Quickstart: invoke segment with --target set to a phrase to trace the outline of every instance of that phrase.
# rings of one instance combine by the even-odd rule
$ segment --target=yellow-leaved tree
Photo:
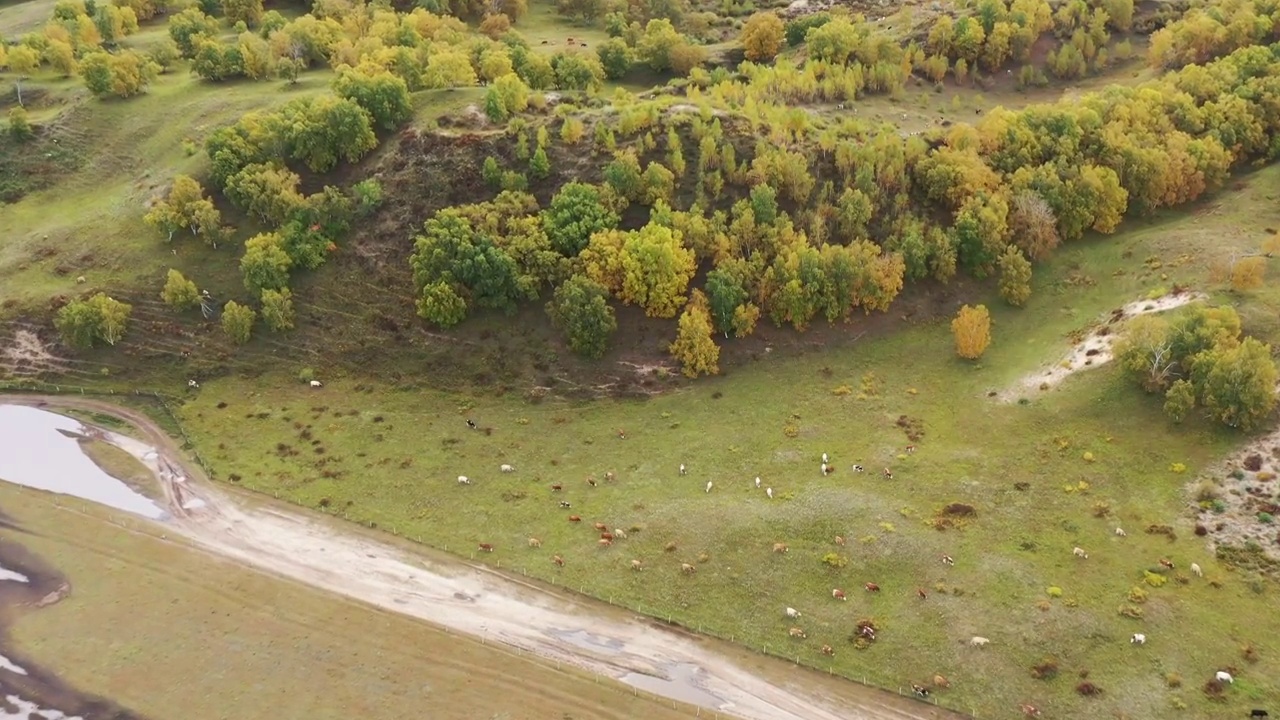
[[[975,307],[964,305],[951,323],[957,353],[960,357],[968,359],[978,359],[985,352],[991,341],[989,312],[985,305],[979,305]]]
[[[712,336],[713,330],[707,297],[699,290],[695,289],[678,321],[678,332],[676,340],[670,346],[669,350],[674,357],[681,362],[683,374],[691,378],[704,374],[709,375],[718,374],[719,349]]]
[[[784,26],[782,20],[775,14],[771,12],[760,12],[751,16],[744,25],[741,36],[745,58],[754,61],[768,61],[773,59],[781,49],[784,37]]]

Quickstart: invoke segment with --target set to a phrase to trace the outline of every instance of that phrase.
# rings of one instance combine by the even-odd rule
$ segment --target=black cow
[[[1252,718],[1265,718],[1269,717],[1269,713],[1265,710],[1259,709],[1252,709],[1250,716]]]

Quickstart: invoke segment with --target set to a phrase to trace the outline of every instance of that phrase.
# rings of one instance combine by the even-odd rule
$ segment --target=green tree
[[[1178,360],[1172,352],[1170,324],[1162,318],[1151,315],[1142,315],[1127,321],[1123,333],[1115,348],[1115,357],[1123,370],[1143,385],[1147,392],[1164,391],[1176,374]]]
[[[773,60],[781,48],[784,38],[784,28],[782,20],[773,12],[758,12],[750,17],[743,26],[741,40],[746,58],[756,62]]]
[[[586,247],[593,233],[616,228],[620,220],[619,216],[603,203],[599,187],[579,182],[570,182],[562,186],[541,215],[543,226],[555,250],[566,257],[575,257]]]
[[[170,269],[167,274],[166,282],[160,295],[163,302],[179,310],[192,309],[200,305],[200,297],[196,284],[187,278],[179,271],[175,269]]]
[[[1236,346],[1215,348],[1209,351],[1209,356],[1197,361],[1209,366],[1199,393],[1202,404],[1211,416],[1231,427],[1249,431],[1268,417],[1276,405],[1277,368],[1271,357],[1271,347],[1254,338],[1248,336]]]
[[[297,188],[300,183],[300,177],[281,165],[261,163],[257,163],[246,166],[227,180],[225,191],[227,198],[247,212],[255,216],[266,225],[281,225],[302,206],[304,200]]]
[[[999,291],[1002,298],[1012,306],[1021,307],[1031,297],[1032,266],[1019,249],[1012,245],[1007,247],[998,260],[999,276]]]
[[[618,295],[625,303],[641,305],[649,317],[669,318],[675,316],[685,299],[688,285],[696,269],[694,253],[683,245],[681,233],[651,222],[637,231],[629,233],[622,246],[619,259],[622,272],[622,281]]]
[[[597,46],[596,52],[606,77],[612,80],[617,80],[625,77],[630,70],[633,62],[633,51],[621,38],[611,38]]]
[[[345,98],[323,95],[311,99],[296,101],[287,104],[282,112],[285,127],[289,128],[288,144],[291,157],[302,162],[314,172],[326,172],[334,168],[341,159],[353,164],[378,145],[373,131],[371,115],[358,104]]]
[[[279,290],[263,290],[261,297],[261,310],[263,319],[268,328],[275,332],[281,332],[293,329],[295,314],[291,292],[287,287]]]
[[[102,293],[97,293],[88,302],[99,314],[98,338],[110,345],[114,346],[125,334],[132,309],[131,305],[113,299]]]
[[[243,345],[251,339],[253,326],[257,317],[256,313],[252,308],[229,300],[222,310],[221,321],[221,326],[225,334],[236,344]]]
[[[372,62],[365,62],[354,68],[341,69],[333,82],[333,90],[338,96],[354,102],[366,111],[378,127],[392,131],[413,116],[407,82]]]
[[[70,347],[78,349],[87,349],[92,347],[99,334],[101,323],[100,312],[86,300],[73,300],[59,310],[55,317],[54,323],[61,336],[64,343]]]
[[[27,111],[21,106],[14,106],[8,113],[8,131],[11,138],[16,142],[24,142],[34,136],[34,132]]]
[[[468,310],[466,302],[454,289],[451,284],[443,281],[436,281],[427,284],[422,289],[416,305],[418,315],[428,321],[445,329],[452,327],[464,320]]]
[[[542,147],[538,147],[530,160],[529,167],[530,175],[533,179],[538,180],[544,179],[550,174],[550,165],[549,160],[545,151]]]
[[[519,269],[514,260],[499,247],[492,236],[475,228],[455,207],[438,212],[424,224],[424,232],[415,239],[415,249],[410,259],[421,303],[427,303],[435,317],[422,316],[443,326],[451,324],[435,318],[451,319],[457,316],[456,305],[445,291],[445,287],[455,295],[463,289],[477,306],[501,309],[513,313],[518,301],[523,295],[518,281]],[[462,313],[465,317],[466,303],[464,299]]]
[[[495,189],[499,188],[502,178],[502,171],[498,164],[497,160],[492,156],[487,156],[482,165],[482,178],[490,188]]]
[[[257,294],[268,289],[278,290],[287,287],[289,280],[290,258],[284,247],[282,237],[277,233],[262,233],[245,241],[245,252],[241,259],[240,266],[245,287],[252,293]]]
[[[553,299],[547,304],[546,309],[555,326],[565,333],[570,347],[574,352],[592,359],[599,359],[607,350],[610,338],[617,329],[617,325],[613,308],[608,303],[608,292],[603,286],[581,275],[574,275],[556,289]]]
[[[221,0],[223,11],[228,23],[233,24],[243,22],[250,27],[255,27],[262,21],[265,11],[262,0]]]
[[[1196,406],[1196,398],[1194,386],[1187,380],[1179,379],[1170,386],[1165,396],[1164,411],[1175,422],[1182,422],[1185,418]]]
[[[479,81],[468,57],[464,52],[451,50],[439,52],[431,56],[424,74],[424,84],[429,88],[440,89],[474,85]]]
[[[216,20],[195,7],[190,7],[177,14],[170,17],[167,27],[169,36],[177,46],[183,58],[193,58],[199,42],[203,38],[216,39],[220,31]]]
[[[585,25],[593,22],[603,15],[606,8],[606,0],[557,0],[556,6],[558,13]]]
[[[691,378],[704,374],[709,375],[718,374],[719,348],[712,337],[713,327],[707,307],[707,299],[699,290],[695,289],[678,322],[678,331],[676,340],[670,345],[669,350],[674,357],[681,362],[683,374]]]
[[[584,91],[600,89],[606,73],[595,55],[577,52],[563,52],[557,54],[552,61],[557,86],[563,90],[575,90]]]
[[[662,72],[670,70],[672,66],[672,50],[676,47],[688,43],[668,19],[655,19],[648,22],[644,34],[637,43],[636,52],[640,61],[646,63],[655,71]]]
[[[724,334],[726,338],[736,329],[735,317],[740,308],[746,304],[750,296],[740,273],[736,273],[727,267],[721,266],[708,273],[705,286],[709,312],[717,330]]]

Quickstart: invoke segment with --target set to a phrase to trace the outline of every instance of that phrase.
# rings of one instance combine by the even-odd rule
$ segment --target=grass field
[[[211,324],[177,317],[156,298],[166,268],[175,267],[221,298],[245,298],[235,246],[260,229],[224,204],[225,219],[241,228],[230,250],[179,241],[170,248],[141,220],[147,202],[178,173],[204,174],[207,162],[199,148],[207,132],[246,113],[327,89],[331,72],[309,72],[298,82],[204,84],[181,67],[129,102],[92,100],[76,81],[41,74],[26,83],[33,120],[46,127],[27,159],[0,142],[0,171],[36,157],[32,193],[0,209],[0,258],[0,316],[45,314],[52,297],[101,288],[135,304],[134,329],[121,347],[69,358],[60,377],[77,384],[179,390],[191,376],[204,382],[178,414],[218,478],[467,555],[482,541],[498,548],[482,559],[874,684],[897,688],[941,674],[953,681],[939,701],[987,717],[1011,717],[1018,702],[1033,702],[1058,717],[1219,718],[1280,699],[1280,656],[1271,582],[1218,564],[1192,529],[1187,489],[1243,439],[1199,420],[1176,426],[1112,367],[1083,373],[1052,392],[1003,405],[987,397],[1066,353],[1069,336],[1112,308],[1184,283],[1238,307],[1249,333],[1280,344],[1280,283],[1240,296],[1208,283],[1209,268],[1280,228],[1280,167],[1251,172],[1201,204],[1064,247],[1037,270],[1029,306],[1010,310],[983,286],[960,279],[911,324],[897,318],[931,288],[911,288],[889,313],[799,335],[763,324],[756,338],[724,343],[721,377],[686,385],[653,375],[642,380],[678,390],[644,401],[530,402],[511,367],[533,365],[539,378],[582,380],[536,306],[513,319],[484,312],[448,335],[426,331],[414,317],[402,246],[392,255],[404,284],[391,285],[343,248],[330,267],[294,278],[300,329],[233,349]],[[17,637],[75,684],[159,717],[210,709],[230,682],[254,689],[230,698],[239,717],[272,705],[281,716],[398,716],[457,701],[468,716],[542,717],[560,708],[593,717],[661,717],[658,710],[580,693],[579,680],[532,665],[498,678],[487,650],[455,643],[414,624],[243,572],[170,545],[100,526],[60,527],[31,545],[78,581],[73,601],[23,619]],[[1151,76],[1139,56],[1098,77],[1023,93],[999,73],[990,88],[911,84],[898,96],[859,100],[858,113],[909,132],[972,119],[996,105],[1017,107]],[[994,344],[978,365],[955,360],[946,323],[953,299],[987,302],[994,316]],[[625,363],[664,351],[672,328],[650,323],[622,309],[619,348],[585,375],[633,373]],[[517,28],[541,51],[558,52],[571,36],[593,49],[606,35],[563,23],[548,2],[535,2]],[[416,128],[484,99],[483,88],[414,93]],[[39,26],[51,3],[0,4],[0,34]],[[1143,573],[1163,557],[1204,566],[1206,577],[1146,586]],[[416,668],[441,651],[462,658],[413,694]],[[56,511],[4,489],[0,498],[48,529]],[[1220,704],[1200,691],[1215,670],[1231,665],[1237,680]],[[877,642],[859,651],[847,640],[864,617],[880,628]],[[939,531],[940,511],[951,502],[971,505],[977,514]],[[421,193],[467,180],[427,164]],[[610,548],[597,546],[594,521],[628,532]],[[296,380],[302,367],[314,369],[326,386],[314,392]],[[546,690],[518,707],[500,703],[529,686]],[[483,391],[464,395],[440,390],[460,376]],[[824,479],[817,469],[821,452],[831,453],[839,471]],[[1030,668],[1052,659],[1057,677],[1035,680]],[[1087,699],[1074,690],[1086,677],[1105,691]],[[128,42],[139,47],[164,33],[156,24]],[[618,87],[639,91],[649,76],[637,71]],[[1178,540],[1142,532],[1151,525],[1171,525]],[[993,640],[984,651],[960,643],[974,634]],[[758,474],[777,496],[771,503],[751,482]],[[193,679],[157,690],[152,677]],[[222,655],[242,659],[201,674]],[[119,636],[92,635],[98,624],[120,629]],[[805,642],[787,637],[792,624],[808,631]],[[787,605],[804,612],[798,623],[782,617]],[[1146,633],[1146,647],[1131,647],[1131,632]],[[61,622],[85,632],[52,633]],[[376,155],[353,173],[379,168]],[[390,140],[378,154],[401,153]]]
[[[551,717],[604,718],[680,718],[689,716],[617,686],[568,671],[561,671],[416,622],[244,569],[173,542],[107,522],[103,511],[78,512],[56,507],[51,496],[0,484],[0,506],[33,534],[5,532],[66,574],[74,589],[70,596],[52,607],[23,614],[12,627],[12,638],[27,659],[49,669],[78,690],[104,696],[148,717],[205,719],[275,715],[312,718],[407,717],[423,714],[450,720],[489,718],[540,720]]]
[[[892,687],[942,674],[954,682],[945,703],[1003,717],[1015,701],[1037,701],[1066,716],[1161,717],[1185,705],[1183,716],[1209,719],[1277,696],[1280,661],[1265,645],[1280,623],[1270,611],[1268,587],[1218,565],[1191,529],[1185,495],[1188,479],[1227,453],[1240,436],[1195,421],[1179,427],[1111,368],[1088,372],[1025,404],[999,405],[985,396],[1064,354],[1068,335],[1112,308],[1180,281],[1202,286],[1205,263],[1234,244],[1247,245],[1278,217],[1271,204],[1280,172],[1272,169],[1246,177],[1230,202],[1212,201],[1196,213],[1068,248],[1038,272],[1035,296],[1023,311],[993,307],[995,343],[978,366],[955,360],[945,324],[927,324],[798,357],[774,357],[646,402],[526,403],[513,398],[467,397],[331,377],[319,392],[298,385],[291,366],[253,380],[229,379],[207,383],[180,415],[219,477],[466,554],[482,541],[498,547],[483,558],[728,637]],[[1251,331],[1276,339],[1274,292],[1219,299],[1238,303]],[[1166,555],[1183,568],[1198,561],[1207,578],[1144,587],[1144,573]],[[1241,670],[1225,706],[1206,700],[1199,687],[1226,664]],[[977,516],[943,532],[926,524],[953,501],[974,506]],[[859,618],[873,618],[882,631],[873,647],[857,652],[846,641]],[[630,535],[600,549],[589,524],[599,520]],[[1135,586],[1149,591],[1139,621],[1118,614]],[[896,422],[903,416],[924,432],[915,455],[901,454],[909,440]],[[1062,671],[1053,681],[1032,679],[1030,667],[1052,657]],[[1106,693],[1085,700],[1072,691],[1084,674]],[[817,470],[821,452],[831,453],[840,472],[824,479]],[[958,642],[975,634],[991,638],[993,647],[979,652]],[[1172,525],[1178,540],[1143,533],[1149,525]],[[1263,648],[1255,665],[1241,659],[1241,648],[1250,643]],[[751,483],[758,474],[778,495],[771,503]],[[810,638],[802,643],[786,637],[791,624],[803,625]],[[1150,638],[1140,650],[1127,642],[1135,630]],[[800,623],[782,617],[785,605],[805,613]],[[833,586],[849,592],[848,604],[831,600]],[[823,643],[839,649],[833,661],[818,654]],[[681,562],[698,565],[696,576],[682,577]],[[643,560],[647,573],[629,572],[630,560]],[[1089,550],[1087,562],[1072,557],[1074,545]],[[865,581],[881,585],[878,596],[862,592]],[[464,416],[493,431],[468,431]],[[1170,673],[1184,678],[1181,688],[1166,687]],[[823,564],[828,553],[839,555],[840,569]],[[543,539],[540,551],[526,547],[529,535]],[[776,541],[790,545],[785,556],[770,551]],[[878,476],[885,465],[895,471],[892,483]],[[938,562],[942,554],[956,557],[954,569]],[[551,554],[566,558],[562,571],[552,566]],[[1171,472],[1172,463],[1186,463],[1188,475]],[[498,474],[500,463],[515,465],[515,474]],[[848,471],[855,462],[870,469],[861,476]]]

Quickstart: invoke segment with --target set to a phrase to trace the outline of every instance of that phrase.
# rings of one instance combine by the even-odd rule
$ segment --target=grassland
[[[77,689],[109,698],[150,718],[259,717],[268,714],[313,718],[404,717],[425,713],[444,719],[581,717],[602,718],[675,718],[687,715],[616,686],[518,657],[407,619],[250,571],[148,533],[119,527],[93,509],[83,514],[54,506],[52,497],[0,484],[0,505],[32,534],[4,532],[60,569],[72,582],[73,594],[51,607],[22,614],[10,631],[24,658],[50,670]]]
[[[210,323],[175,319],[155,298],[166,268],[176,267],[222,298],[244,297],[235,252],[184,242],[168,248],[140,221],[144,205],[176,172],[202,174],[206,160],[191,150],[216,126],[328,86],[327,72],[308,73],[300,83],[203,83],[179,70],[128,103],[91,101],[75,81],[36,77],[32,118],[51,127],[36,152],[59,152],[36,176],[42,187],[0,210],[0,225],[21,229],[0,241],[0,310],[37,326],[52,296],[101,287],[135,304],[135,328],[121,347],[66,359],[61,378],[77,384],[176,391],[192,376],[204,381],[178,414],[217,478],[467,555],[482,541],[498,548],[483,560],[875,684],[898,688],[940,673],[953,681],[940,702],[984,716],[1011,717],[1018,702],[1034,702],[1059,717],[1218,718],[1280,698],[1272,582],[1218,564],[1191,530],[1187,486],[1241,442],[1240,436],[1197,421],[1176,425],[1111,367],[1080,374],[1055,391],[1006,406],[986,397],[1065,353],[1068,336],[1125,302],[1185,283],[1238,307],[1249,333],[1280,343],[1280,285],[1235,296],[1209,282],[1209,268],[1279,227],[1280,168],[1241,175],[1231,189],[1192,208],[1067,246],[1037,270],[1029,306],[1009,310],[981,283],[910,288],[889,313],[800,334],[764,326],[755,338],[724,343],[721,377],[685,386],[659,372],[639,373],[670,340],[668,329],[621,308],[618,347],[596,366],[569,360],[537,307],[514,318],[482,313],[449,335],[428,332],[415,319],[403,248],[382,268],[350,252],[295,282],[300,330],[232,349]],[[280,701],[283,715],[360,711],[392,717],[423,698],[390,691],[377,707],[360,689],[362,663],[385,669],[379,687],[406,688],[438,643],[402,621],[219,566],[219,582],[196,568],[187,551],[117,532],[104,550],[74,536],[33,545],[71,575],[91,576],[104,601],[74,620],[75,604],[32,616],[19,625],[20,638],[81,686],[163,717],[237,681],[263,690],[234,698],[249,710]],[[909,86],[901,95],[858,102],[860,114],[914,131],[967,120],[995,105],[1014,107],[1149,75],[1137,58],[1100,78],[1023,93],[998,76],[992,88]],[[979,365],[955,361],[945,322],[959,301],[984,302],[993,310],[995,342]],[[588,388],[602,376],[668,392],[647,400],[527,401],[532,384]],[[561,24],[547,3],[535,2],[521,32],[551,52],[570,36],[596,45],[603,34]],[[135,622],[151,613],[144,642],[48,637],[56,622]],[[416,129],[483,98],[480,88],[414,93]],[[1206,568],[1206,578],[1146,587],[1143,573],[1162,557]],[[441,669],[428,698],[436,702],[481,661],[458,650],[463,670]],[[1204,697],[1202,684],[1225,665],[1238,669],[1224,705]],[[949,502],[972,505],[977,515],[942,532],[929,524]],[[881,631],[872,647],[857,651],[847,640],[860,618],[874,619]],[[218,677],[197,670],[221,653],[258,654]],[[31,3],[0,7],[0,32],[38,16]],[[171,670],[208,684],[155,691],[146,680]],[[409,150],[390,138],[382,151],[349,173],[356,177]],[[422,194],[469,179],[431,165]],[[587,526],[599,520],[629,533],[605,550]],[[801,609],[807,641],[789,639],[785,606]],[[103,556],[142,580],[90,575]],[[411,209],[391,225],[398,243],[421,218]],[[1056,679],[1036,680],[1029,670],[1050,657],[1060,669]],[[326,385],[314,392],[296,381],[303,367],[315,369]],[[466,697],[478,715],[499,695],[488,688]],[[260,229],[224,206],[241,240]],[[660,717],[655,710],[610,705],[617,717]],[[840,471],[824,479],[817,470],[820,453],[831,453]],[[1106,692],[1086,699],[1074,691],[1085,675]],[[974,634],[993,639],[981,652],[958,642]],[[1142,532],[1151,525],[1171,525],[1178,540]],[[758,474],[778,497],[771,503],[750,482]],[[558,687],[529,665],[528,685]],[[257,609],[263,596],[299,617]],[[321,679],[340,685],[320,709]],[[924,436],[911,440],[896,423],[902,418]],[[1116,612],[1129,604],[1141,608],[1142,621]],[[1132,631],[1148,635],[1146,647],[1129,646]],[[831,600],[833,586],[849,592],[848,604]],[[139,651],[163,647],[163,664]],[[1129,599],[1135,586],[1149,594],[1144,604]],[[1089,549],[1087,562],[1071,556],[1073,545]],[[878,596],[861,592],[864,581],[881,585]],[[246,616],[262,631],[243,633]],[[466,417],[492,433],[466,429]]]
[[[1264,650],[1255,665],[1241,660],[1241,647],[1261,644],[1278,629],[1266,585],[1219,565],[1191,531],[1186,494],[1188,477],[1208,468],[1239,442],[1239,436],[1196,421],[1177,427],[1111,367],[1079,374],[1053,393],[1004,406],[985,396],[1064,354],[1067,335],[1127,301],[1182,282],[1203,288],[1212,256],[1257,237],[1278,217],[1270,203],[1280,173],[1271,169],[1242,178],[1229,203],[1214,199],[1189,216],[1163,218],[1108,239],[1080,242],[1037,271],[1036,294],[1024,310],[995,309],[995,343],[978,366],[954,360],[945,323],[931,322],[799,354],[770,353],[717,379],[649,400],[530,404],[510,397],[474,397],[372,384],[359,377],[328,377],[320,392],[298,387],[291,367],[258,378],[211,381],[180,415],[219,477],[468,555],[479,541],[498,547],[482,558],[728,637],[893,688],[940,673],[954,682],[945,703],[1001,717],[1016,700],[1035,701],[1067,716],[1171,717],[1217,717],[1276,696],[1280,658]],[[1274,290],[1254,296],[1216,298],[1238,304],[1252,332],[1276,339]],[[1142,574],[1162,557],[1206,567],[1206,578],[1145,587]],[[1226,706],[1205,699],[1199,686],[1224,664],[1241,669]],[[566,521],[569,514],[629,530],[628,538],[602,550],[590,529]],[[977,516],[941,532],[926,524],[953,501],[974,506]],[[874,618],[882,631],[873,647],[858,652],[846,641],[859,618]],[[808,641],[789,640],[784,606],[801,608]],[[1148,591],[1141,621],[1118,615],[1136,586]],[[902,415],[923,430],[918,453],[906,456]],[[1053,681],[1032,679],[1031,666],[1053,657],[1062,671]],[[1106,694],[1085,700],[1072,690],[1084,674]],[[994,648],[978,652],[957,642],[974,634],[992,638]],[[840,471],[824,479],[817,470],[821,452],[831,453]],[[1143,533],[1150,525],[1171,525],[1179,539]],[[772,503],[751,482],[757,474],[777,493]],[[829,552],[848,562],[838,570],[822,563]],[[1150,638],[1142,649],[1127,642],[1135,630]],[[681,577],[681,562],[698,564],[697,576]],[[833,586],[849,592],[848,604],[831,600]],[[1088,562],[1072,557],[1073,545],[1089,549]],[[824,642],[838,649],[834,660],[817,652]],[[1169,673],[1185,679],[1182,688],[1165,687]],[[861,592],[868,580],[884,589],[878,596]],[[645,574],[627,570],[632,558],[645,562]],[[528,535],[543,539],[540,551],[525,547]],[[790,545],[785,556],[770,552],[775,541]],[[493,432],[467,430],[464,416]],[[956,557],[954,569],[938,562],[942,553]],[[883,466],[893,467],[893,482],[878,477]],[[517,467],[511,476],[496,472],[502,462]],[[552,553],[566,558],[563,570],[550,564]],[[473,479],[471,487],[453,482],[460,473]],[[872,471],[854,476],[854,462]]]

